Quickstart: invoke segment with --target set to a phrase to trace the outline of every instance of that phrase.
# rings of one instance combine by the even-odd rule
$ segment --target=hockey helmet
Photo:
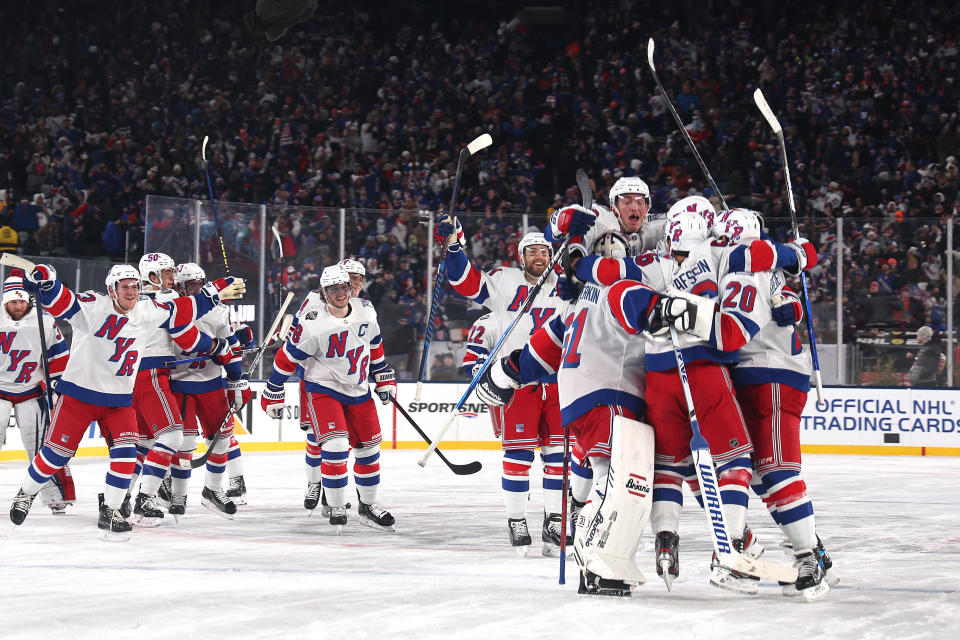
[[[180,263],[176,268],[174,275],[174,284],[181,288],[186,282],[196,280],[206,281],[206,275],[204,270],[196,263]]]
[[[340,284],[350,284],[349,274],[343,266],[339,263],[324,268],[320,278],[320,284],[321,290]]]
[[[681,199],[674,203],[667,212],[667,216],[668,220],[674,220],[681,212],[686,211],[694,212],[699,214],[705,219],[708,229],[712,228],[715,220],[716,211],[713,205],[707,198],[700,196],[690,196]]]
[[[744,242],[761,239],[761,223],[758,214],[751,210],[738,208],[720,213],[711,230],[714,237],[725,238],[731,242]]]
[[[595,255],[599,255],[605,258],[624,258],[630,255],[630,244],[626,237],[622,234],[612,230],[605,233],[595,240],[590,252]]]
[[[518,255],[522,263],[524,256],[524,252],[526,248],[533,246],[541,245],[546,246],[552,255],[553,251],[553,247],[546,239],[543,233],[537,232],[528,232],[523,236],[518,245]]]
[[[130,279],[137,280],[139,285],[141,275],[136,268],[128,264],[118,264],[112,266],[105,279],[105,282],[108,292],[116,290],[116,286],[120,281]]]
[[[153,284],[150,278],[150,274],[156,274],[158,278],[162,281],[161,271],[168,269],[173,270],[176,266],[173,260],[169,255],[162,253],[147,253],[139,260],[139,276],[142,281],[149,284]]]
[[[347,271],[348,274],[357,274],[365,277],[366,273],[364,265],[360,262],[351,258],[343,259],[339,264]]]
[[[644,196],[649,205],[650,199],[650,192],[649,187],[643,179],[635,177],[622,177],[618,179],[610,189],[608,194],[611,207],[616,208],[616,202],[618,197],[625,194],[638,194]]]
[[[29,305],[30,298],[23,285],[23,278],[15,276],[10,276],[4,280],[3,287],[2,304],[5,305],[11,301],[18,300],[27,302]]]
[[[679,214],[669,227],[669,247],[671,252],[688,253],[706,240],[708,236],[706,222],[702,216],[697,213],[684,211]]]

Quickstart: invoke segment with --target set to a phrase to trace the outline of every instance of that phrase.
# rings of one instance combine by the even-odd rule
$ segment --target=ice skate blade
[[[234,520],[235,516],[234,514],[230,514],[220,510],[213,503],[206,499],[201,499],[201,504],[206,508],[212,512],[228,520]]]
[[[524,558],[528,557],[528,553],[530,549],[530,545],[521,545],[519,546],[512,547],[517,554],[521,557]]]
[[[710,584],[715,587],[742,595],[755,596],[759,594],[759,581],[755,580],[735,577],[728,572],[722,570],[714,569],[711,573]]]
[[[129,541],[130,537],[129,533],[123,532],[114,532],[107,530],[99,530],[99,539],[108,542],[120,543]]]
[[[675,577],[670,571],[672,563],[669,559],[660,560],[659,567],[661,576],[665,583],[668,592],[672,590],[672,583]]]
[[[228,495],[228,496],[235,505],[239,506],[243,506],[247,505],[247,501],[245,497],[238,496],[232,497]]]
[[[336,534],[341,537],[343,529],[343,525],[334,525],[336,530]]]
[[[359,519],[360,523],[370,528],[387,532],[394,533],[396,532],[395,525],[386,526],[382,526],[367,518],[361,516]]]
[[[328,506],[321,506],[320,509],[320,515],[323,517],[329,518],[331,511],[330,507]],[[311,513],[313,513],[313,510],[311,510]]]
[[[839,576],[831,569],[826,570],[825,576],[825,580],[830,587],[836,586],[840,581]]]
[[[162,522],[164,518],[157,518],[134,515],[133,517],[132,524],[143,528],[153,528],[159,526]]]
[[[541,550],[542,556],[554,558],[560,556],[559,546],[555,545],[551,543],[544,543]]]
[[[825,579],[819,584],[799,592],[799,594],[804,602],[813,602],[824,598],[830,590],[830,587]]]

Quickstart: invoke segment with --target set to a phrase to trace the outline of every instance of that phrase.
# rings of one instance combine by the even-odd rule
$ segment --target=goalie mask
[[[172,288],[173,280],[173,271],[175,267],[175,263],[169,255],[162,253],[147,253],[139,260],[139,277],[144,284],[153,286],[162,289],[167,289]],[[157,278],[157,282],[154,282],[151,278],[154,274]],[[164,276],[164,271],[170,271],[165,280]]]
[[[649,186],[640,177],[624,177],[617,180],[611,188],[608,194],[611,208],[620,221],[622,229],[629,233],[636,233],[645,221],[651,205]]]
[[[599,237],[594,243],[591,249],[592,254],[601,256],[605,258],[614,258],[619,259],[628,257],[630,254],[630,244],[624,235],[615,231],[608,231]]]

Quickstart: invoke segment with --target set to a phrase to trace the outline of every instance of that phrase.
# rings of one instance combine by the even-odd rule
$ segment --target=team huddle
[[[691,455],[693,406],[713,459],[727,529],[736,552],[754,560],[764,551],[745,522],[750,490],[759,495],[793,549],[796,578],[783,586],[784,594],[811,600],[823,597],[836,577],[815,529],[813,508],[801,475],[799,424],[810,382],[810,359],[795,328],[803,309],[797,296],[786,286],[784,278],[816,264],[816,250],[802,237],[786,245],[763,238],[760,216],[744,208],[717,212],[707,199],[695,196],[679,200],[660,221],[649,219],[649,187],[639,178],[622,178],[609,190],[610,209],[575,205],[556,210],[545,234],[529,233],[518,243],[520,266],[480,273],[465,256],[463,234],[456,219],[439,223],[437,235],[446,245],[446,268],[453,289],[490,309],[471,329],[464,367],[475,374],[549,264],[554,243],[569,241],[561,275],[550,273],[524,319],[503,343],[505,356],[489,363],[477,387],[478,397],[492,407],[495,431],[504,449],[502,482],[511,544],[524,552],[532,543],[525,515],[531,466],[538,446],[543,464],[543,554],[551,555],[568,541],[581,568],[580,593],[625,596],[645,578],[633,560],[648,520],[656,538],[656,569],[669,587],[679,572],[679,523],[685,482],[701,506],[704,501]],[[710,584],[746,594],[758,593],[758,576],[722,565],[713,554]],[[565,535],[563,481],[565,431],[572,445],[569,479],[571,537]],[[677,360],[687,364],[681,378]]]
[[[625,596],[646,579],[634,560],[648,521],[655,537],[655,568],[669,589],[679,573],[679,525],[685,483],[701,506],[714,500],[696,474],[690,439],[701,433],[709,447],[731,545],[742,557],[758,559],[763,550],[745,521],[750,490],[761,498],[794,552],[795,579],[783,584],[783,593],[811,600],[823,597],[837,578],[816,531],[813,508],[801,474],[799,424],[810,382],[810,360],[795,328],[804,308],[785,280],[816,264],[816,250],[802,237],[786,245],[765,238],[758,214],[744,209],[718,211],[702,196],[680,199],[662,219],[651,219],[649,188],[640,178],[620,178],[609,191],[610,207],[572,205],[556,210],[545,233],[528,232],[518,244],[519,266],[480,272],[467,258],[465,236],[456,218],[445,218],[436,229],[451,287],[491,311],[471,327],[463,364],[468,376],[479,376],[476,395],[488,405],[503,452],[502,484],[510,544],[525,554],[533,543],[526,519],[530,470],[539,448],[543,469],[542,553],[551,557],[571,544],[580,569],[580,593]],[[235,321],[228,302],[244,294],[244,281],[230,277],[209,281],[201,267],[152,252],[138,266],[114,265],[105,280],[107,294],[70,292],[47,265],[37,265],[6,278],[0,320],[0,346],[11,362],[0,374],[0,407],[14,410],[31,463],[9,512],[14,525],[23,523],[36,496],[56,514],[76,500],[68,464],[89,424],[96,420],[109,448],[109,464],[97,524],[106,538],[125,539],[134,525],[149,526],[186,513],[189,480],[200,433],[208,443],[201,505],[231,519],[247,493],[231,416],[249,401],[248,375],[241,369],[244,350],[256,348],[250,328]],[[293,375],[299,377],[301,427],[307,432],[305,509],[320,511],[338,531],[347,524],[350,451],[360,523],[392,532],[396,519],[379,503],[381,431],[369,382],[382,404],[396,403],[395,373],[386,361],[376,311],[361,295],[365,274],[361,263],[346,259],[322,270],[317,288],[268,340],[281,342],[259,404],[270,417],[281,418],[285,405],[284,383]],[[729,567],[714,553],[710,584],[746,594],[758,593],[758,574]],[[70,322],[74,335],[69,349],[53,319]],[[556,273],[552,270],[555,245],[567,244]],[[501,337],[504,356],[487,361]]]

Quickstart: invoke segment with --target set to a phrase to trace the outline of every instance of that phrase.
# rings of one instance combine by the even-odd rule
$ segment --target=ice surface
[[[483,460],[485,469],[471,477],[456,477],[436,458],[423,469],[415,464],[422,451],[383,451],[383,503],[397,518],[398,533],[390,534],[359,525],[354,509],[340,538],[318,513],[308,520],[301,505],[305,483],[301,453],[245,453],[249,504],[230,522],[200,507],[201,473],[193,478],[187,513],[177,528],[170,517],[157,529],[135,529],[129,543],[101,542],[96,525],[96,504],[106,468],[104,459],[80,458],[72,464],[80,502],[63,516],[53,516],[37,499],[24,525],[14,530],[4,514],[23,476],[23,462],[0,462],[1,533],[10,535],[0,547],[0,638],[348,638],[744,638],[955,638],[960,628],[960,460],[949,458],[806,456],[806,478],[817,511],[818,528],[842,581],[822,602],[807,604],[783,597],[778,586],[764,583],[757,598],[722,592],[707,584],[710,543],[704,515],[688,505],[681,523],[681,573],[670,594],[656,576],[649,533],[637,559],[649,579],[629,600],[577,596],[577,567],[569,557],[566,586],[558,586],[558,560],[536,556],[521,559],[509,546],[499,487],[499,451],[449,451],[453,461]],[[748,517],[770,560],[788,562],[777,546],[782,537],[755,502]],[[527,514],[537,543],[542,517],[540,493],[534,490]]]

